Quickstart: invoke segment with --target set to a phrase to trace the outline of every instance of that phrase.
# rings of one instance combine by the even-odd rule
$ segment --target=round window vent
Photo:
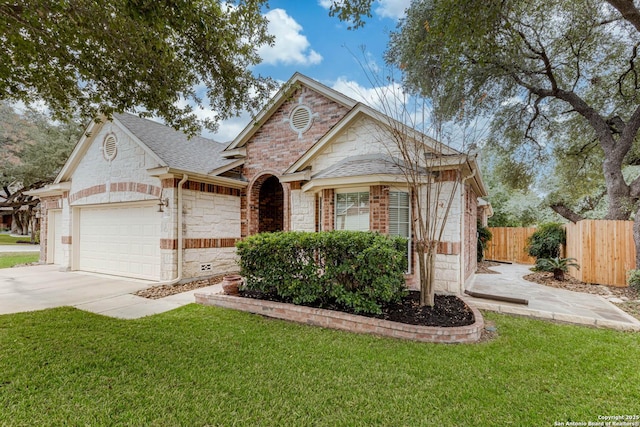
[[[103,142],[102,150],[104,158],[108,161],[112,160],[116,157],[117,153],[117,139],[115,135],[111,133],[106,136]]]
[[[302,133],[306,132],[311,126],[313,121],[313,115],[309,107],[303,105],[299,105],[294,108],[291,113],[289,119],[289,123],[292,130],[297,133],[301,137]]]

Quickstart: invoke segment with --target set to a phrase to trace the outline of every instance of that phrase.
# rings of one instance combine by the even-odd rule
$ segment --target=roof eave
[[[189,179],[197,180],[197,181],[210,184],[226,186],[231,188],[242,189],[248,186],[248,182],[230,178],[198,173],[166,167],[158,167],[156,168],[146,169],[150,176],[161,178],[178,177],[188,176]]]
[[[336,189],[350,187],[354,187],[366,185],[395,185],[406,186],[407,184],[405,177],[401,175],[379,174],[372,175],[366,175],[345,177],[327,178],[323,178],[313,179],[302,186],[303,193],[311,191],[315,192],[323,189],[330,188]]]
[[[62,196],[64,192],[68,192],[71,187],[71,181],[65,181],[67,182],[55,183],[46,185],[40,188],[27,191],[23,193],[30,196],[38,197],[36,198],[49,197]]]

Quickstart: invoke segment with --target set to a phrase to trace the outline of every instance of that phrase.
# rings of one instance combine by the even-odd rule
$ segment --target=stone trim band
[[[135,182],[119,182],[117,183],[111,183],[109,187],[109,192],[135,192],[150,195],[159,199],[162,190],[160,187],[148,184],[144,184]],[[88,197],[93,195],[105,193],[107,192],[107,188],[106,184],[101,184],[83,189],[70,195],[68,199],[70,204],[82,198]]]

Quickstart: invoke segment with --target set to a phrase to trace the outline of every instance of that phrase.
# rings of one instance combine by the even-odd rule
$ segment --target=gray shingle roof
[[[402,160],[383,154],[373,154],[369,155],[361,155],[348,157],[327,168],[311,176],[314,179],[348,177],[383,174],[386,175],[403,175],[402,165],[404,164]]]
[[[113,115],[119,121],[132,133],[171,168],[195,173],[208,174],[212,171],[233,162],[235,160],[222,158],[221,153],[226,146],[213,140],[198,136],[189,139],[186,134],[159,123],[127,113]]]

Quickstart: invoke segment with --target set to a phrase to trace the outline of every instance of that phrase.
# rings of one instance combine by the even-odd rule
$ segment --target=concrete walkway
[[[40,245],[22,244],[17,244],[15,245],[0,245],[0,253],[7,253],[28,252],[40,252]]]
[[[504,264],[490,268],[502,274],[477,274],[469,290],[481,293],[524,299],[528,300],[530,304],[526,305],[469,297],[464,298],[480,309],[577,324],[611,328],[619,330],[629,330],[640,331],[640,321],[629,315],[608,301],[602,296],[549,287],[524,280],[523,276],[531,273],[529,265],[511,264]]]
[[[194,292],[222,292],[220,284],[194,290],[156,300],[148,299],[131,294],[137,291],[158,284],[154,282],[80,272],[59,272],[59,266],[51,265],[34,266],[0,269],[0,314],[5,314],[46,309],[63,306],[72,306],[82,310],[116,318],[133,319],[164,312],[195,302]]]

